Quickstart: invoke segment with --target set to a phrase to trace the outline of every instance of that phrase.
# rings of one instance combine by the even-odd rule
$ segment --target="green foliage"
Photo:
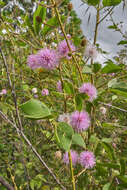
[[[120,71],[121,69],[121,67],[115,64],[111,61],[107,61],[109,62],[106,62],[106,66],[103,67],[101,71],[103,73],[107,73],[107,74],[111,73],[115,73]]]
[[[46,17],[46,9],[47,8],[43,7],[43,3],[45,3],[43,1],[41,2],[42,6],[40,4],[38,7],[33,16],[33,25],[35,33],[38,34],[41,28],[41,26],[44,21]]]
[[[106,6],[104,7],[109,6],[115,6],[121,3],[121,0],[103,0],[103,6]]]
[[[20,106],[20,107],[24,114],[24,116],[30,119],[43,119],[48,117],[51,116],[51,113],[47,106],[43,103],[35,99],[32,99],[28,101]]]
[[[53,17],[49,19],[46,23],[41,32],[42,36],[46,36],[45,35],[53,30],[55,30],[53,29],[59,26],[58,18],[57,17]],[[61,16],[61,19],[64,23],[65,16]]]

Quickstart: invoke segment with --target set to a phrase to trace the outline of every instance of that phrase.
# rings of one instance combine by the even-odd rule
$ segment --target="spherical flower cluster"
[[[32,88],[32,93],[35,94],[37,93],[37,88]]]
[[[79,88],[79,92],[82,93],[86,93],[89,97],[89,101],[92,102],[95,98],[96,100],[97,95],[97,91],[95,87],[90,83],[85,83]]]
[[[51,49],[46,48],[41,50],[40,50],[37,55],[37,57],[38,55],[41,61],[40,62],[41,67],[46,69],[51,70],[55,68],[57,65],[58,67],[59,61],[59,57],[55,50],[51,50]]]
[[[85,151],[81,153],[79,158],[79,162],[82,166],[86,168],[86,169],[93,168],[95,164],[95,158],[93,153],[88,151]]]
[[[28,56],[27,61],[29,67],[34,70],[35,69],[36,69],[41,67],[40,63],[41,61],[39,56],[35,54],[32,54]]]
[[[62,92],[62,85],[60,79],[57,83],[57,90],[60,92]]]
[[[7,90],[6,89],[2,89],[0,93],[0,95],[6,95],[7,94]]]
[[[55,68],[57,65],[58,67],[59,61],[59,57],[55,50],[47,49],[49,48],[45,48],[43,49],[42,49],[36,54],[29,55],[27,61],[29,67],[34,70],[34,69],[38,68],[42,68],[41,67],[46,69],[51,70]]]
[[[84,55],[93,59],[96,59],[98,54],[95,46],[91,44],[89,44],[86,46],[85,53]]]
[[[80,111],[76,111],[72,113],[70,117],[71,122],[70,120],[70,122],[74,130],[79,133],[83,131],[87,130],[87,129],[90,125],[90,118],[87,112],[83,111],[79,112]]]
[[[71,152],[72,163],[74,167],[78,162],[78,153],[75,151],[71,150],[70,152]],[[63,156],[63,161],[67,166],[69,163],[69,156],[67,151]]]
[[[60,122],[64,122],[68,124],[70,124],[70,114],[69,113],[65,113],[60,115],[59,116],[58,121]]]
[[[68,55],[69,51],[69,50],[66,40],[61,41],[58,45],[58,51],[59,55],[61,58],[66,57],[67,59],[71,59],[72,58]],[[70,47],[72,51],[72,52],[76,50],[75,46],[73,44],[70,40],[68,40]]]
[[[43,89],[41,93],[42,93],[42,96],[46,96],[50,94],[49,93],[48,89]]]

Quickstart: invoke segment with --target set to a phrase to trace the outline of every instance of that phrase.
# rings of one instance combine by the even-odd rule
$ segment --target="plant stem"
[[[68,152],[69,156],[70,166],[71,173],[72,185],[72,189],[75,190],[76,190],[75,187],[75,181],[73,169],[72,162],[71,152],[70,151]]]
[[[100,5],[101,4],[98,4],[96,18],[96,23],[94,36],[94,40],[93,44],[95,45],[97,40],[98,28],[99,24],[100,12],[100,7],[99,9]],[[91,126],[91,133],[94,133],[94,128],[95,114],[95,109],[93,105],[91,112],[91,117],[92,115],[91,119],[92,117]],[[91,78],[91,83],[94,84],[94,78],[92,73]],[[91,67],[93,64],[93,58],[91,61]]]
[[[80,76],[81,81],[83,82],[83,78],[82,73],[79,66],[76,58],[74,54],[73,56],[73,53],[68,40],[66,33],[64,29],[64,26],[63,26],[59,12],[57,8],[55,0],[51,0],[54,5],[54,7],[58,20],[62,31],[64,36],[67,43],[67,45],[69,49],[69,50],[71,53],[73,59],[75,63]]]

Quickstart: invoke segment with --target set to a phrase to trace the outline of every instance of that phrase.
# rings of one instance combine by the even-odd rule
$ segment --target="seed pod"
[[[71,11],[73,7],[72,3],[68,3],[68,10]]]
[[[81,46],[84,47],[85,46],[87,42],[85,38],[81,41]]]
[[[42,18],[40,16],[36,16],[36,20],[39,24],[40,23],[42,22]]]

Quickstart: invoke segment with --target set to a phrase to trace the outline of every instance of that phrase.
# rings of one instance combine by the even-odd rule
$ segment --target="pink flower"
[[[70,124],[70,114],[69,113],[65,113],[60,115],[59,116],[58,121],[60,122],[64,122],[68,124]]]
[[[36,94],[34,94],[34,98],[38,98],[38,95]]]
[[[61,41],[58,45],[58,51],[59,55],[61,58],[66,57],[68,59],[72,59],[70,58],[72,57],[68,56],[69,50],[66,40]],[[72,52],[76,50],[76,49],[72,42],[70,41],[68,41],[71,48]]]
[[[50,94],[49,93],[48,89],[43,89],[41,93],[42,93],[42,96],[46,96]]]
[[[79,163],[84,167],[90,169],[88,168],[93,168],[95,164],[95,158],[93,153],[88,151],[85,151],[81,153],[79,159]]]
[[[97,58],[97,56],[98,54],[95,46],[91,44],[89,44],[86,46],[85,53],[84,55],[93,59]]]
[[[38,56],[40,59],[40,63],[41,67],[46,69],[51,70],[55,68],[57,65],[58,67],[59,61],[59,57],[55,50],[51,50],[51,49],[46,48],[41,50],[40,50],[37,55],[38,55]]]
[[[4,95],[6,95],[7,94],[7,90],[6,89],[2,89],[1,93]]]
[[[87,129],[90,125],[90,119],[88,113],[84,111],[78,112],[80,111],[76,111],[72,113],[70,118],[71,122],[70,122],[74,130],[79,133],[83,131],[87,130]]]
[[[79,92],[82,93],[86,93],[89,97],[89,101],[92,102],[95,98],[96,100],[97,95],[97,91],[95,87],[90,83],[85,83],[79,88]]]
[[[30,68],[34,70],[34,69],[42,67],[40,65],[40,61],[41,61],[39,56],[34,54],[30,54],[32,55],[29,55],[27,59],[27,63]]]
[[[62,92],[62,85],[60,79],[57,83],[57,90],[60,92]]]
[[[74,167],[78,162],[78,153],[75,151],[71,150],[70,153],[71,151],[72,163]],[[68,152],[66,152],[63,156],[63,161],[67,166],[69,163],[69,159]]]

